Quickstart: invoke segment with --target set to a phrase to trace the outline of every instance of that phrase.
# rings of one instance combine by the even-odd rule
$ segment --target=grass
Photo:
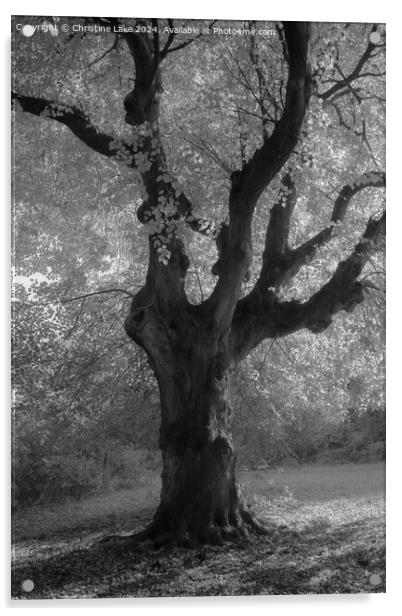
[[[384,463],[327,466],[307,465],[296,469],[244,472],[239,477],[248,500],[258,514],[273,530],[268,538],[253,538],[247,546],[205,547],[199,550],[188,550],[179,548],[154,550],[147,544],[139,545],[134,552],[123,551],[118,545],[98,544],[97,539],[112,532],[140,530],[151,517],[158,500],[160,482],[157,476],[151,475],[135,488],[55,506],[37,506],[15,514],[13,521],[13,596],[17,598],[128,597],[328,593],[385,592]],[[35,584],[32,592],[24,594],[20,583],[30,578]]]

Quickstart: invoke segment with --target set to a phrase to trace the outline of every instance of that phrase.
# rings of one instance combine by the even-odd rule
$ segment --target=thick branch
[[[131,146],[121,141],[115,140],[113,137],[102,132],[92,124],[90,120],[82,111],[75,107],[38,97],[25,96],[12,91],[12,100],[18,101],[23,111],[30,113],[36,116],[49,118],[67,126],[73,133],[77,137],[93,150],[105,156],[120,158],[122,150],[131,151]],[[134,166],[131,157],[129,166]]]
[[[276,286],[280,277],[280,272],[284,269],[286,257],[289,251],[288,242],[291,218],[296,202],[297,197],[295,185],[290,173],[286,173],[282,181],[282,187],[277,201],[272,208],[270,212],[270,216],[266,234],[264,251],[262,257],[262,267],[256,285],[260,294],[265,289]]]
[[[385,233],[385,222],[386,218],[385,211],[379,219],[371,218],[362,237],[349,257],[340,263],[328,283],[323,287],[305,303],[302,306],[302,318],[303,326],[315,333],[319,333],[329,326],[335,313],[342,310],[350,312],[356,305],[364,300],[363,285],[357,280],[369,258],[378,250],[382,239]]]
[[[161,90],[161,86],[159,66],[160,55],[158,49],[155,49],[153,43],[147,34],[134,33],[130,33],[124,36],[135,64],[135,85],[133,90],[125,97],[124,104],[126,111],[126,115],[125,119],[127,123],[134,126],[141,125],[146,122],[153,124],[158,121],[159,111],[159,102]]]
[[[362,190],[369,187],[385,187],[385,173],[373,171],[361,175],[354,182],[343,187],[334,203],[329,226],[323,229],[298,247],[291,249],[287,243],[291,215],[293,211],[296,197],[294,185],[287,173],[284,179],[284,184],[286,189],[285,200],[281,197],[271,210],[262,262],[261,270],[255,286],[250,295],[254,294],[263,295],[268,289],[282,285],[296,275],[303,266],[311,262],[318,250],[332,239],[336,225],[343,222],[350,202],[354,196]]]
[[[371,218],[363,235],[348,258],[340,262],[335,272],[328,282],[306,302],[302,303],[295,300],[284,302],[279,301],[273,292],[269,291],[259,298],[255,294],[246,298],[238,303],[233,319],[230,339],[233,356],[238,360],[242,359],[264,339],[284,336],[304,328],[319,334],[331,324],[333,315],[342,310],[351,312],[356,305],[364,300],[363,290],[364,286],[358,279],[367,261],[380,247],[385,231],[385,211],[379,219]]]
[[[265,139],[263,144],[241,170],[231,174],[231,189],[229,201],[229,221],[228,246],[216,287],[207,302],[207,308],[211,313],[218,328],[222,330],[228,327],[241,289],[241,285],[247,273],[251,260],[251,221],[258,198],[289,157],[297,142],[309,99],[311,86],[311,75],[308,60],[309,24],[296,22],[284,23],[284,28],[288,52],[289,68],[285,106],[283,114],[270,137]]]
[[[346,185],[341,191],[335,202],[331,218],[331,222],[338,223],[343,221],[350,201],[358,192],[368,187],[385,187],[385,173],[376,171],[372,171],[361,175],[351,184]]]
[[[234,207],[243,202],[249,204],[253,208],[262,192],[288,159],[297,142],[311,93],[311,73],[308,58],[308,46],[310,30],[309,24],[301,22],[285,22],[284,29],[288,51],[289,67],[285,106],[284,111],[271,136],[265,139],[263,145],[257,149],[249,162],[244,166],[240,172],[235,172],[232,176],[231,200]]]
[[[310,263],[316,254],[317,250],[332,239],[336,225],[343,222],[350,202],[354,196],[362,190],[371,187],[385,187],[385,173],[382,172],[372,171],[359,176],[354,182],[343,187],[335,201],[332,213],[330,225],[296,248],[288,251],[284,265],[285,266],[283,275],[288,279],[296,275],[302,266]]]

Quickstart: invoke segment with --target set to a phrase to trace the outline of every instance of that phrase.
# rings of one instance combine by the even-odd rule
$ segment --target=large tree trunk
[[[169,379],[164,375],[157,375],[161,393],[162,420],[160,438],[163,464],[161,502],[154,519],[153,533],[155,538],[173,533],[182,538],[187,536],[203,541],[219,541],[222,533],[228,533],[242,526],[239,511],[239,494],[235,478],[235,460],[231,432],[231,411],[225,396],[225,385],[214,377],[210,357],[206,356],[186,360],[185,373],[188,387],[182,387],[179,382]],[[171,371],[183,375],[184,361],[177,357]]]
[[[161,498],[159,507],[146,534],[157,543],[176,542],[182,544],[221,543],[223,539],[238,539],[248,534],[249,530],[264,532],[264,528],[254,517],[243,502],[235,475],[235,457],[231,431],[232,412],[228,396],[228,384],[230,360],[223,340],[218,344],[197,323],[181,320],[180,333],[174,324],[169,324],[155,311],[150,309],[138,315],[132,313],[126,322],[126,329],[130,336],[145,349],[159,385],[161,402],[161,419],[160,442],[163,464]]]

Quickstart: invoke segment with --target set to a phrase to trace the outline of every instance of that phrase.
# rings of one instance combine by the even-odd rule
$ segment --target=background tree
[[[226,38],[202,33],[202,28],[213,28],[215,24],[196,24],[201,33],[179,33],[172,21],[87,18],[82,32],[53,41],[50,36],[36,43],[20,40],[15,48],[13,97],[22,111],[66,127],[85,145],[111,162],[100,174],[100,158],[89,157],[85,171],[89,193],[94,175],[100,177],[97,195],[88,194],[89,219],[77,209],[77,226],[86,225],[85,258],[94,261],[86,272],[102,274],[107,241],[99,242],[99,204],[104,198],[131,210],[138,204],[137,216],[147,235],[148,262],[144,286],[132,292],[135,262],[116,286],[133,297],[125,325],[128,336],[144,349],[159,385],[161,404],[160,446],[163,460],[161,503],[146,534],[156,541],[217,541],[264,529],[243,502],[236,482],[229,384],[235,367],[266,339],[276,340],[300,331],[323,332],[341,310],[351,311],[364,300],[365,288],[378,287],[378,282],[368,281],[367,273],[380,271],[377,252],[381,247],[385,224],[379,188],[385,185],[381,136],[383,116],[383,31],[375,25],[243,24],[249,30],[260,27],[277,34]],[[56,187],[63,207],[74,208],[74,184],[71,175],[69,185]],[[128,240],[137,241],[134,219],[125,219]],[[76,173],[82,174],[82,150],[78,150]],[[107,36],[96,34],[95,27],[116,30]],[[70,281],[69,290],[85,282],[85,277]],[[126,128],[119,121],[123,96]],[[207,249],[192,251],[196,241]],[[97,113],[102,129],[91,122]],[[124,83],[135,83],[128,95]],[[49,225],[42,242],[49,243]],[[44,200],[50,187],[42,187]],[[60,273],[69,266],[58,264]],[[16,216],[27,214],[18,208]]]

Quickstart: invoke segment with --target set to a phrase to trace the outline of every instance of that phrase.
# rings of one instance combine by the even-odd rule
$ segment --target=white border
[[[14,602],[9,601],[9,551],[2,549],[0,577],[2,605],[18,613],[22,610],[64,609],[73,612],[126,608],[149,614],[156,610],[168,616],[187,610],[197,613],[206,610],[215,612],[224,610],[231,614],[239,614],[249,609],[266,614],[268,610],[278,610],[284,614],[333,614],[359,612],[378,616],[379,610],[392,613],[399,602],[399,581],[401,566],[400,520],[401,516],[400,479],[401,399],[399,381],[401,377],[400,344],[400,297],[402,260],[400,251],[402,226],[401,215],[402,206],[399,186],[402,136],[400,131],[401,115],[400,67],[402,31],[396,2],[390,0],[374,1],[339,0],[328,2],[304,0],[269,3],[265,1],[248,0],[236,5],[231,1],[204,0],[198,4],[175,0],[168,3],[159,0],[149,3],[70,0],[64,4],[47,1],[4,1],[1,8],[4,56],[1,65],[3,73],[2,92],[9,92],[9,65],[10,15],[55,15],[109,15],[124,16],[247,19],[286,20],[387,22],[387,162],[388,250],[387,327],[388,331],[387,362],[388,427],[387,432],[387,595],[327,595],[307,596],[181,599],[103,600],[74,600]],[[10,167],[9,132],[10,108],[8,95],[2,96],[3,140],[3,157],[7,164],[2,166],[3,203],[1,209],[1,274],[4,320],[1,329],[1,348],[4,354],[1,373],[3,398],[3,446],[1,456],[4,469],[6,497],[2,499],[2,513],[5,536],[1,545],[9,546],[9,419],[9,310],[8,306],[10,217],[6,207],[10,205],[9,187]]]
[[[29,0],[20,0],[6,3],[10,8],[8,12],[17,15],[55,15],[66,16],[106,15],[141,17],[172,17],[206,19],[210,18],[223,19],[244,19],[277,20],[340,21],[365,22],[376,21],[389,22],[391,14],[395,14],[395,8],[390,0],[379,2],[372,0],[363,1],[337,0],[332,5],[316,0],[290,0],[273,3],[250,0],[237,4],[230,0],[204,0],[197,4],[182,0],[173,0],[168,3],[158,0],[149,3],[135,2],[114,2],[79,0],[69,0],[65,4],[42,0],[33,3]]]

